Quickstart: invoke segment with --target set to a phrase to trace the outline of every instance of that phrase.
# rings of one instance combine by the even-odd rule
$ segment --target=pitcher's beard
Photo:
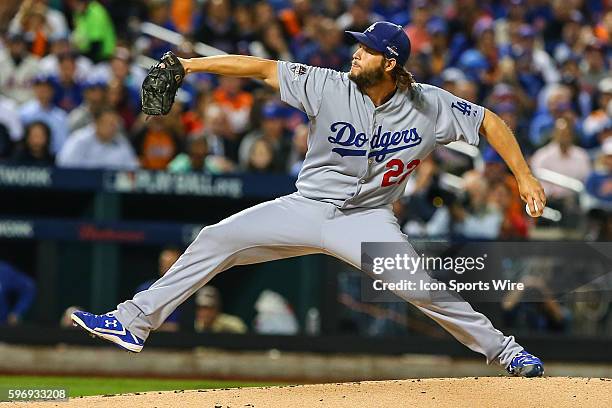
[[[363,71],[358,74],[353,74],[349,72],[348,78],[357,84],[360,90],[363,90],[374,86],[379,84],[383,80],[384,74],[384,70],[383,65],[375,69],[370,71]]]

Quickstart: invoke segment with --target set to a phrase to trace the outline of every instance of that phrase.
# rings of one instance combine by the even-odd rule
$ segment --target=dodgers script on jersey
[[[431,85],[419,84],[416,96],[412,100],[409,93],[397,90],[391,99],[376,108],[369,97],[362,93],[346,73],[295,63],[278,61],[278,74],[281,99],[288,104],[305,112],[310,118],[310,129],[307,154],[296,184],[299,192],[306,197],[331,203],[342,209],[365,207],[375,207],[391,203],[403,195],[408,177],[437,145],[459,140],[475,145],[479,142],[478,132],[484,116],[484,108],[459,98],[444,90]]]

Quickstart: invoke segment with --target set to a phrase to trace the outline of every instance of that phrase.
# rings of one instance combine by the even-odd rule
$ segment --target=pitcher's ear
[[[393,59],[386,59],[385,66],[385,71],[390,72],[394,69],[397,63],[396,59],[392,58]]]

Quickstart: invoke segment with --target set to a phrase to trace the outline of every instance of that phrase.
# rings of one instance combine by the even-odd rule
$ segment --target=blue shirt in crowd
[[[31,278],[17,270],[7,263],[0,261],[0,324],[5,323],[9,314],[14,314],[20,317],[26,312],[33,302],[35,293],[35,283]]]

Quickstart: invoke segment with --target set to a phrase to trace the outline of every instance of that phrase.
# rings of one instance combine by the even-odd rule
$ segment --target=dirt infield
[[[37,407],[49,408],[54,407],[68,408],[77,407],[115,408],[126,407],[134,408],[173,407],[223,408],[254,407],[322,407],[329,408],[344,407],[351,408],[374,407],[379,408],[394,407],[522,407],[612,407],[612,379],[558,377],[530,379],[503,377],[423,379],[290,386],[213,390],[198,390],[144,393],[76,398],[67,403],[42,403],[10,404],[10,406]]]

